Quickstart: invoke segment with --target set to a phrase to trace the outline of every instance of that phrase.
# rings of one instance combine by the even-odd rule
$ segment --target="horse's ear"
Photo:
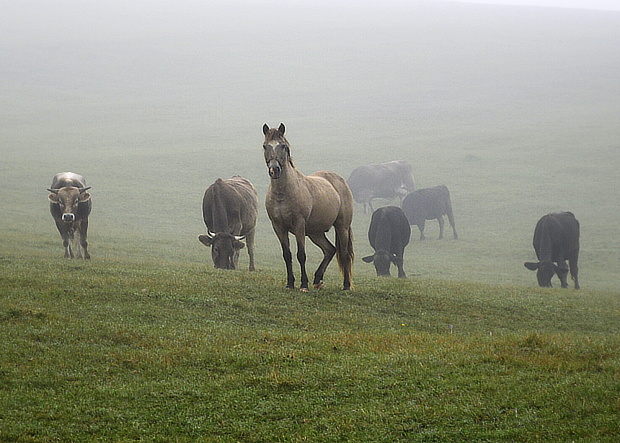
[[[266,135],[269,130],[269,126],[265,123],[263,126],[263,134]]]
[[[285,131],[285,127],[283,123],[282,122],[279,126],[278,130],[280,134],[280,135],[284,135]]]

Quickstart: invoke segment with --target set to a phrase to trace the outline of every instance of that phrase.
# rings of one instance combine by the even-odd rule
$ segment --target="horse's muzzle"
[[[278,179],[282,173],[282,169],[278,162],[273,162],[268,165],[269,167],[269,176],[273,179]]]

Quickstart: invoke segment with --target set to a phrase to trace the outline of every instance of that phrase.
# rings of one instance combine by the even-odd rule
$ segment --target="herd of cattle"
[[[357,167],[347,181],[331,171],[322,171],[306,176],[296,169],[290,156],[290,146],[284,135],[285,127],[271,128],[266,124],[262,127],[265,138],[263,146],[270,182],[266,198],[266,208],[275,233],[280,241],[287,272],[287,288],[293,288],[295,280],[292,269],[292,256],[289,243],[289,232],[296,237],[297,256],[301,269],[301,290],[308,291],[308,278],[305,267],[305,240],[306,236],[323,251],[324,257],[314,276],[314,287],[321,288],[325,270],[335,255],[344,278],[343,289],[350,289],[353,254],[351,227],[354,200],[372,212],[367,238],[375,254],[361,258],[365,263],[373,263],[378,276],[389,276],[392,263],[398,270],[398,277],[405,278],[404,251],[410,240],[412,224],[417,226],[423,241],[426,220],[437,220],[440,228],[439,239],[443,238],[445,214],[452,228],[454,239],[458,239],[448,187],[444,185],[416,190],[411,166],[404,160]],[[247,245],[250,271],[255,269],[254,255],[259,196],[251,182],[239,175],[228,179],[217,179],[205,192],[202,204],[203,217],[208,233],[198,237],[199,241],[211,249],[214,266],[220,269],[238,269],[239,251]],[[536,272],[540,287],[551,287],[552,276],[557,275],[563,288],[568,287],[567,276],[569,272],[578,290],[579,223],[571,212],[545,214],[536,225],[532,242],[539,262],[525,262],[525,268]],[[62,238],[65,258],[90,258],[87,239],[88,219],[92,205],[85,178],[70,171],[54,175],[49,192],[50,211]],[[374,198],[401,199],[401,207],[389,206],[374,210],[371,203]],[[335,247],[324,235],[332,226],[336,232]]]

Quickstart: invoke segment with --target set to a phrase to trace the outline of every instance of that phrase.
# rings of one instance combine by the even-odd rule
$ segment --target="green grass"
[[[138,440],[275,441],[474,441],[495,440],[528,441],[536,439],[613,441],[619,437],[620,304],[617,293],[539,289],[412,279],[405,282],[389,279],[361,278],[352,292],[341,292],[336,282],[306,294],[283,289],[282,271],[220,272],[198,265],[117,260],[84,262],[3,256],[0,283],[0,391],[0,439],[14,441]]]

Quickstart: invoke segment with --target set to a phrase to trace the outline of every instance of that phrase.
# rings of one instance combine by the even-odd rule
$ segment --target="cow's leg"
[[[74,224],[74,234],[75,232],[74,241],[76,252],[76,259],[82,259],[83,257],[82,251],[83,247],[83,220],[77,220]]]
[[[87,233],[88,227],[88,219],[86,219],[82,221],[82,223],[80,236],[80,240],[83,251],[84,258],[87,259],[91,259],[90,255],[88,251]]]
[[[562,260],[558,260],[557,264],[558,268],[562,269],[562,271],[556,273],[558,276],[561,282],[561,287],[563,288],[567,288],[568,286],[567,278],[568,276],[568,267],[565,260],[561,259]]]
[[[74,236],[73,226],[60,221],[57,225],[62,237],[64,250],[65,248],[64,258],[74,258],[74,256],[72,248],[72,244]]]
[[[443,239],[444,227],[444,220],[442,215],[438,215],[437,220],[439,224],[439,229],[440,231],[438,239]]]
[[[425,240],[424,230],[425,228],[425,220],[421,220],[418,224],[418,227],[420,231],[420,240]]]
[[[309,237],[313,243],[317,245],[322,251],[324,256],[322,261],[316,271],[314,275],[314,279],[313,284],[316,289],[322,287],[324,274],[329,264],[333,258],[336,252],[336,247],[331,243],[323,232],[322,233],[309,235]]]
[[[290,249],[290,245],[288,233],[286,230],[280,230],[274,223],[273,227],[276,234],[280,242],[283,254],[283,258],[285,262],[286,269],[287,275],[287,280],[286,289],[293,289],[295,280],[292,267],[292,254]]]
[[[63,246],[65,246],[65,258],[69,258],[73,259],[75,257],[74,255],[72,246],[74,241],[74,236],[75,234],[72,228],[67,233],[65,241],[63,242]],[[68,254],[67,256],[67,252],[68,250]]]
[[[580,287],[578,277],[578,259],[579,258],[575,257],[571,259],[569,259],[569,265],[571,277],[573,279],[575,287],[576,290],[580,289]]]
[[[454,218],[452,210],[451,209],[447,211],[447,214],[448,220],[451,226],[453,231],[453,235],[454,239],[458,239],[457,231],[456,231]]]
[[[246,236],[246,241],[249,259],[249,270],[254,272],[255,268],[254,255],[255,239],[255,230],[250,231]]]
[[[80,244],[81,246],[83,251],[83,255],[84,259],[91,259],[90,255],[88,251],[87,233],[88,227],[88,219],[84,219],[86,220],[82,220],[82,221],[80,229]]]
[[[404,246],[403,248],[399,248],[399,250],[396,254],[398,260],[396,261],[396,265],[398,269],[398,277],[401,278],[406,278],[406,274],[404,270]]]

